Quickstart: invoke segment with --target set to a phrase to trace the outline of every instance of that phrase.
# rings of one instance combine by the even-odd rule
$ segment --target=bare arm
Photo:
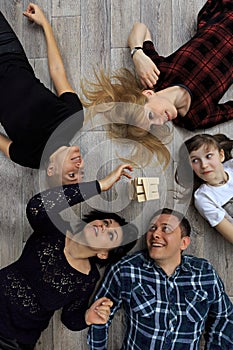
[[[143,42],[147,40],[151,40],[151,35],[148,29],[145,24],[139,22],[135,22],[132,28],[128,38],[128,44],[132,50],[135,47],[141,47],[143,46]]]
[[[9,151],[9,150],[10,145],[12,142],[8,137],[0,133],[0,151],[1,151],[9,158],[10,158]]]
[[[27,10],[23,13],[30,21],[34,22],[42,27],[44,31],[47,46],[48,62],[50,75],[56,90],[58,96],[65,92],[74,92],[74,91],[69,82],[66,75],[65,69],[62,58],[60,54],[54,34],[51,26],[44,14],[42,10],[36,4],[30,3],[27,8]]]
[[[157,82],[160,73],[157,67],[149,57],[141,50],[137,50],[133,56],[133,60],[135,67],[137,73],[143,86],[152,88]],[[151,35],[146,25],[142,23],[136,22],[133,26],[128,38],[128,45],[130,46],[131,50],[135,47],[143,47],[143,42],[147,40],[151,40]]]
[[[219,224],[215,226],[215,229],[227,240],[231,243],[233,244],[233,224],[225,218],[219,223]]]
[[[109,174],[103,179],[98,181],[102,192],[110,189],[116,182],[120,180],[121,176],[124,176],[130,179],[131,179],[131,176],[126,170],[132,171],[133,169],[131,165],[129,164],[122,164],[117,167]]]

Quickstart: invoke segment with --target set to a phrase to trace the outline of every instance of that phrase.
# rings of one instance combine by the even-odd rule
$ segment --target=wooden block
[[[136,178],[130,182],[129,187],[129,198],[132,200],[138,200],[138,202],[142,202],[142,201],[158,199],[159,197],[158,186],[159,182],[159,178],[155,178],[151,177],[152,178],[147,178],[139,177],[141,178]]]

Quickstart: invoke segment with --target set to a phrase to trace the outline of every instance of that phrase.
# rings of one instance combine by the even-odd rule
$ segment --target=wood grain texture
[[[188,6],[186,0],[45,0],[36,2],[42,6],[54,29],[67,70],[68,77],[76,90],[80,92],[80,79],[93,77],[93,68],[102,67],[107,70],[114,70],[123,66],[133,69],[127,42],[128,33],[134,21],[144,21],[151,30],[153,39],[160,54],[167,55],[184,43],[195,33],[197,13],[206,0],[188,0]],[[174,207],[186,214],[192,225],[192,241],[187,253],[208,259],[215,267],[225,284],[226,290],[233,302],[233,246],[229,244],[201,218],[189,200],[182,204],[174,200],[174,173],[177,160],[177,153],[181,142],[195,134],[176,127],[173,143],[169,145],[172,156],[171,163],[163,175],[163,181],[160,186],[161,195],[159,201],[144,203],[127,203],[126,181],[122,180],[110,193],[97,196],[87,203],[75,207],[74,212],[77,217],[94,207],[102,206],[103,209],[117,210],[129,220],[135,222],[140,229],[141,234],[145,232],[148,219],[156,209],[162,206]],[[31,229],[25,216],[26,204],[30,197],[40,189],[38,172],[18,166],[0,155],[0,189],[1,197],[0,220],[0,264],[4,266],[16,259],[20,254]],[[36,74],[47,87],[53,88],[48,72],[45,40],[41,29],[27,21],[21,14],[27,5],[26,0],[1,0],[1,9],[20,38]],[[118,154],[127,156],[127,152],[122,145],[109,142],[106,133],[101,128],[97,130],[86,130],[77,140],[86,158],[86,179],[91,180],[102,177],[119,163]],[[55,313],[47,330],[44,331],[35,350],[87,350],[86,339],[87,330],[80,332],[71,332],[60,323],[60,310]],[[120,350],[124,332],[124,315],[120,310],[115,317],[109,333],[109,350]],[[211,134],[222,132],[233,138],[233,121],[208,129]],[[134,176],[155,176],[162,173],[162,169],[151,166],[145,169],[135,169]],[[233,98],[232,87],[224,97],[222,101]],[[144,247],[144,240],[142,236],[134,250]]]

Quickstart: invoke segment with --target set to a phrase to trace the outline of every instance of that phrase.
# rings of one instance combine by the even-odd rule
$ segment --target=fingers
[[[155,86],[157,82],[158,81],[160,72],[159,73],[153,72],[151,73],[144,74],[144,75],[141,79],[142,84],[146,87],[153,88],[154,84]]]
[[[109,309],[113,306],[113,302],[109,299],[105,297],[103,297],[95,301],[87,311],[86,314],[86,321],[89,326],[92,323],[101,324],[105,324],[108,320],[111,310]],[[93,316],[93,312],[95,315],[97,316]],[[92,313],[92,317],[91,315]]]
[[[102,297],[102,298],[97,299],[93,305],[96,304],[102,305],[106,305],[112,307],[113,303],[110,299],[106,297]]]
[[[109,309],[113,306],[113,302],[109,299],[104,297],[96,301],[101,303],[100,304],[100,305],[95,307],[95,310],[94,310],[96,313],[101,319],[100,323],[106,323],[109,317],[111,310]]]
[[[133,167],[129,164],[125,164],[127,165],[121,165],[118,167],[118,171],[120,171],[119,178],[119,180],[121,176],[124,176],[130,179],[132,178],[131,174],[130,174],[126,171],[124,170],[126,169],[130,171],[133,171]]]
[[[121,176],[124,176],[128,178],[129,179],[133,178],[132,177],[128,172],[124,172],[124,170],[121,174]]]

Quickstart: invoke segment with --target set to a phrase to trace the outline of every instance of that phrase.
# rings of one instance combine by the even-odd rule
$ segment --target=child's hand
[[[102,297],[94,302],[86,312],[85,315],[85,320],[87,324],[87,325],[96,324],[105,324],[108,320],[110,313],[110,308],[111,308],[113,304],[111,300],[105,297]]]
[[[30,3],[27,8],[26,11],[23,12],[23,15],[29,19],[31,21],[43,27],[44,25],[44,24],[48,22],[46,17],[43,12],[38,5],[31,3]]]

